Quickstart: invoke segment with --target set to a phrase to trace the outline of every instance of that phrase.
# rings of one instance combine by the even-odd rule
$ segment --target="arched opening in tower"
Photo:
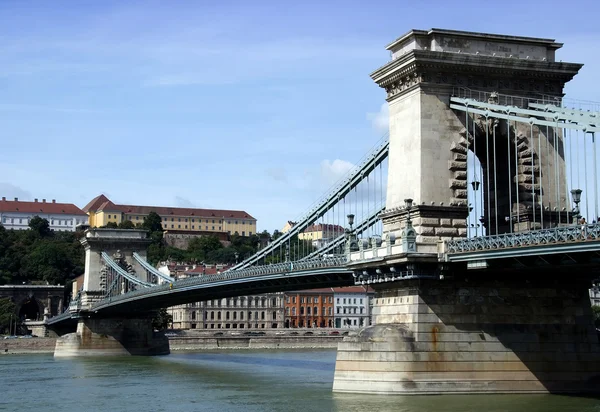
[[[34,298],[30,298],[22,305],[19,314],[19,318],[23,320],[40,320],[40,312],[38,304]]]

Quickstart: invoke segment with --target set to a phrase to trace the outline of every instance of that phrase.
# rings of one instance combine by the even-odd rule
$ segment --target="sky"
[[[244,210],[257,218],[259,231],[281,229],[287,220],[297,219],[332,185],[380,141],[387,128],[384,92],[369,78],[370,73],[390,60],[384,46],[411,29],[441,28],[551,38],[566,44],[557,53],[557,59],[586,64],[566,89],[568,98],[600,101],[600,82],[595,81],[600,71],[600,26],[584,16],[600,16],[600,3],[593,1],[542,1],[465,2],[339,1],[107,1],[0,1],[0,195],[25,200],[46,198],[83,206],[94,197],[104,192],[114,203]]]

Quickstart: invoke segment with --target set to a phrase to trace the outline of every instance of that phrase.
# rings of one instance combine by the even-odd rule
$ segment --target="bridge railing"
[[[596,224],[589,224],[585,225],[575,225],[523,232],[510,233],[487,236],[449,240],[445,242],[445,253],[450,254],[523,247],[551,244],[566,243],[590,240],[600,240],[600,225]]]
[[[207,275],[183,279],[175,281],[169,284],[148,288],[140,289],[119,295],[110,297],[94,305],[92,309],[103,305],[107,302],[114,302],[128,299],[137,296],[159,293],[163,291],[174,290],[180,289],[202,284],[207,284],[250,277],[261,276],[283,273],[290,273],[315,269],[320,269],[345,266],[347,261],[345,254],[321,259],[317,259],[279,263],[270,265],[258,266],[224,272],[216,275]]]

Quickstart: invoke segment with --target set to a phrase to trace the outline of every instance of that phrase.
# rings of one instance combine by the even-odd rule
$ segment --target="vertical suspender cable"
[[[568,132],[569,152],[568,165],[568,169],[570,184],[570,188],[573,189],[573,176],[572,153],[572,141],[571,130],[564,128],[563,133],[565,140]],[[566,198],[567,206],[566,204],[567,214],[567,224],[571,223],[570,213],[569,198],[569,188],[566,184]]]
[[[584,174],[585,182],[586,204],[586,221],[589,220],[589,197],[588,184],[589,178],[588,180],[587,159],[587,137],[585,132],[583,133],[584,147],[583,155],[584,157]]]
[[[513,225],[512,212],[513,207],[512,200],[512,183],[511,179],[512,175],[511,168],[512,170],[511,157],[511,151],[510,142],[511,144],[510,135],[510,116],[507,119],[507,143],[508,163],[507,161],[508,167],[508,183],[509,205],[509,223],[510,233],[514,232],[513,231],[514,223]],[[516,175],[516,169],[515,172]]]
[[[471,206],[469,203],[469,183],[468,185],[469,168],[468,155],[470,147],[469,134],[468,107],[467,103],[465,113],[465,119],[466,131],[465,135],[467,142],[466,166],[466,181],[467,203],[467,207],[469,211],[469,215],[467,217],[466,222],[467,238],[471,238],[470,237],[471,232],[469,226],[470,214],[470,210]],[[473,164],[474,160],[473,158]],[[473,165],[474,170],[474,164]]]
[[[497,195],[498,197],[497,176],[497,169],[496,146],[496,124],[494,124],[493,129],[493,152],[494,174],[494,196],[495,218],[495,234],[497,235],[499,231],[498,228],[498,202]],[[496,120],[494,118],[494,123]]]
[[[539,171],[538,169],[539,182],[540,210],[541,229],[545,228],[544,227],[544,210],[543,201],[542,166],[543,163],[541,159],[541,153],[542,155],[541,146],[541,134],[538,126],[538,163]],[[546,138],[548,134],[548,126],[546,126]],[[532,163],[532,171],[534,165]]]
[[[559,148],[558,145],[558,136],[556,132],[558,127],[558,120],[556,126],[553,131],[554,157],[555,184],[555,188],[556,198],[555,202],[557,211],[557,228],[560,224],[560,208],[561,204],[560,199],[560,173],[558,153]]]
[[[534,160],[533,137],[533,122],[530,122],[530,140],[531,144],[530,148],[531,154],[531,171],[532,183],[531,181],[532,189],[532,201],[533,211],[532,220],[532,224],[531,228],[535,228],[536,217],[535,196],[535,177],[533,165],[534,165]],[[539,132],[538,137],[539,139]]]
[[[476,136],[475,119],[473,115],[472,125],[473,143],[473,182],[477,181],[476,172],[477,169],[476,164],[477,157],[476,144]],[[474,222],[475,228],[475,237],[479,236],[478,235],[478,228],[479,222],[478,209],[477,205],[479,200],[477,194],[478,196],[478,191],[479,187],[477,187],[477,183],[475,183],[473,187],[474,191],[474,210],[475,224]],[[481,186],[482,186],[482,182],[478,182]],[[482,236],[483,234],[483,228],[482,230]]]
[[[596,148],[595,131],[590,134],[592,135],[593,153],[594,161],[593,159],[594,173],[594,189],[595,215],[593,220],[597,223],[598,221],[598,213],[599,215],[598,206],[598,193],[597,170],[597,153]]]
[[[488,223],[486,232],[486,236],[490,236],[491,224],[491,206],[490,169],[490,164],[489,141],[489,118],[487,114],[485,118],[486,120],[486,178],[487,184],[486,188],[487,196],[487,208],[486,210],[488,219]]]
[[[518,167],[518,137],[517,130],[515,130],[514,138],[516,143],[514,144],[515,150],[515,179],[514,177],[515,182],[516,204],[516,213],[517,231],[520,231],[520,207],[519,192],[520,188],[519,183],[519,175],[520,175]],[[517,121],[515,121],[515,125],[518,127]]]

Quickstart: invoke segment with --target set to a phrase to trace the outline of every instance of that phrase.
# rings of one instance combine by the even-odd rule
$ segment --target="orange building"
[[[322,288],[309,290],[288,292],[284,293],[285,321],[284,326],[288,328],[332,328],[334,325],[334,288]]]

